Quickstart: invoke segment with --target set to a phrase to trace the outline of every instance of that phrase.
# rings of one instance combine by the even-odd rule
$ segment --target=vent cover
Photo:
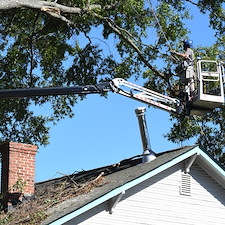
[[[181,178],[180,193],[182,195],[191,196],[191,176],[187,173],[181,173]]]

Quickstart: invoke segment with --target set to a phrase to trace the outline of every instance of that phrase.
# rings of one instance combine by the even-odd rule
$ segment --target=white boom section
[[[168,112],[178,113],[176,108],[180,105],[180,101],[178,99],[172,98],[156,92],[129,82],[121,78],[116,78],[111,81],[111,88],[114,90],[112,91],[122,95],[130,98],[135,99],[143,103],[145,103],[164,110]],[[129,90],[125,90],[121,87],[124,87]],[[134,91],[138,91],[135,94]]]

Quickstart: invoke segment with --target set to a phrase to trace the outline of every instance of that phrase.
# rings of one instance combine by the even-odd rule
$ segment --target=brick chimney
[[[1,184],[1,192],[4,197],[3,204],[5,209],[8,209],[10,205],[14,205],[21,201],[22,196],[24,197],[32,196],[34,193],[35,166],[35,157],[37,150],[37,146],[27,144],[12,142],[5,142],[0,145],[0,150],[2,158]]]

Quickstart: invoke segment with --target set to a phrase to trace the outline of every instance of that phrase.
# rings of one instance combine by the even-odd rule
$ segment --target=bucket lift
[[[218,61],[204,60],[198,60],[197,63],[196,67],[197,77],[197,93],[193,100],[192,101],[188,103],[190,110],[190,115],[202,115],[210,111],[224,103],[224,90],[223,86],[224,72],[224,68],[222,64],[217,62]]]
[[[120,78],[116,78],[109,81],[93,85],[62,87],[31,88],[19,89],[4,89],[0,90],[0,99],[28,97],[39,96],[52,96],[61,95],[84,94],[105,93],[110,91],[141,102],[166,111],[171,113],[180,114],[184,111],[186,115],[202,115],[210,111],[224,103],[224,92],[223,88],[224,68],[222,64],[215,61],[199,60],[197,63],[198,86],[196,95],[192,101],[185,101],[187,100],[173,98],[143,87],[137,85]]]

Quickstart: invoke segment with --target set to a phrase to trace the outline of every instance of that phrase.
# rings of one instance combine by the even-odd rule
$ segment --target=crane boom
[[[0,99],[15,98],[27,97],[44,96],[71,95],[76,94],[80,95],[93,94],[102,94],[111,91],[127,97],[172,113],[180,114],[184,112],[185,115],[203,115],[209,112],[225,103],[224,98],[224,87],[225,79],[224,62],[220,62],[209,60],[198,60],[196,69],[198,77],[197,84],[197,89],[191,99],[187,98],[187,92],[183,91],[180,96],[180,99],[173,98],[132,83],[120,78],[116,78],[109,81],[93,85],[62,87],[27,88],[13,89],[4,89],[0,90]]]
[[[102,83],[95,85],[74,86],[72,87],[55,87],[35,88],[31,88],[11,89],[6,89],[0,90],[0,99],[17,98],[26,97],[45,96],[67,95],[78,94],[90,94],[101,93],[110,91],[109,87],[108,89],[107,87],[109,83],[108,82],[106,83]]]
[[[173,112],[175,113],[178,111],[176,109],[179,104],[179,100],[169,97],[148,89],[137,85],[127,81],[121,78],[115,78],[108,82],[105,82],[94,85],[90,85],[67,87],[54,87],[38,88],[12,89],[8,89],[0,90],[0,99],[17,98],[25,97],[44,96],[68,95],[75,94],[93,94],[97,93],[98,94],[105,93],[111,91],[119,94],[139,101],[146,104],[151,105],[169,112]],[[175,108],[171,107],[175,105]]]

